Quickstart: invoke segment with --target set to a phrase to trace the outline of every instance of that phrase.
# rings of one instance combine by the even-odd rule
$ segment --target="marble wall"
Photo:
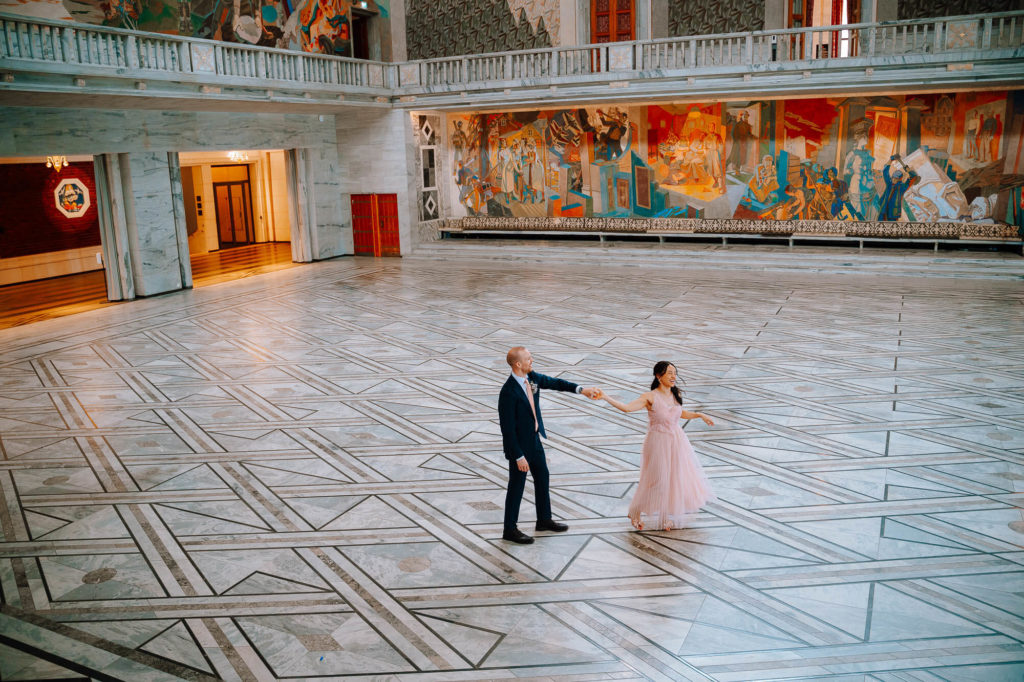
[[[337,117],[337,147],[340,164],[341,213],[348,224],[351,213],[351,194],[396,194],[399,210],[399,234],[401,251],[406,254],[413,246],[413,226],[418,222],[416,209],[417,195],[414,160],[415,146],[409,126],[409,114],[403,111],[355,109]]]
[[[611,217],[913,222],[1003,222],[1023,226],[1021,188],[1024,183],[1024,154],[1021,131],[1024,126],[1024,90],[897,96],[665,104],[635,107],[597,105],[573,109],[449,115],[445,162],[452,169],[448,184],[452,217],[483,215],[501,217]]]

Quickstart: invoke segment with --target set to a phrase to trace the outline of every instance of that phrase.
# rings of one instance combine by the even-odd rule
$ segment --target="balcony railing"
[[[204,82],[343,92],[350,89],[364,89],[371,94],[425,95],[454,89],[538,84],[542,81],[594,83],[625,78],[646,79],[738,73],[762,70],[887,64],[888,58],[903,66],[916,63],[1020,58],[1024,42],[1024,10],[922,20],[747,32],[519,51],[394,63],[384,63],[237,44],[0,14],[0,70],[45,72]]]
[[[151,78],[155,76],[186,77],[208,80],[212,76],[231,81],[275,81],[283,84],[386,89],[394,86],[384,78],[393,71],[393,64],[208,40],[0,14],[0,68],[8,69],[28,63],[81,67],[93,73],[110,70],[112,74]]]
[[[410,71],[402,70],[401,86],[466,85],[488,81],[608,74],[614,72],[653,72],[661,70],[694,70],[718,67],[738,67],[746,69],[761,65],[833,59],[899,57],[980,52],[1020,48],[1024,43],[1024,11],[922,20],[774,30],[684,37],[422,60],[416,63],[416,78],[409,78]]]

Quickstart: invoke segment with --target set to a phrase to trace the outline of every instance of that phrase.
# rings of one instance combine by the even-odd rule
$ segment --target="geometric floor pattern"
[[[1024,675],[1024,292],[1018,283],[501,263],[341,259],[0,332],[0,679],[263,680],[307,677],[388,680],[1021,680]],[[718,496],[685,530],[634,532],[624,516],[636,483],[646,419],[570,393],[544,393],[554,512],[571,530],[521,547],[500,540],[506,475],[496,411],[509,346],[527,344],[537,369],[630,399],[646,388],[656,359],[676,363],[689,407],[709,413],[716,425],[684,424]],[[519,526],[532,532],[533,506],[527,502]]]

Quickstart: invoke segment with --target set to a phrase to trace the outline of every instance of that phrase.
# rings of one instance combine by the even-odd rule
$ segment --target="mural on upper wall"
[[[942,221],[995,221],[1023,225],[1021,196],[1024,168],[1021,128],[1024,123],[1024,91],[919,95],[912,97],[872,97],[652,105],[626,108],[616,105],[557,110],[448,116],[451,175],[455,215],[738,218],[777,220],[809,219],[929,222]]]
[[[0,0],[0,11],[52,19],[60,19],[147,31],[346,56],[352,55],[350,15],[353,0]],[[373,5],[382,17],[388,16],[389,4],[388,0],[377,0]]]

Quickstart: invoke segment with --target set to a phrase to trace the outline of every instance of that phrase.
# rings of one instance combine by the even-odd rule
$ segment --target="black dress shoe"
[[[547,520],[545,521],[537,521],[536,526],[536,530],[539,531],[564,532],[568,530],[568,525],[551,520]]]
[[[532,544],[535,539],[529,536],[517,529],[510,531],[505,531],[503,534],[503,540],[510,541],[519,544]]]

